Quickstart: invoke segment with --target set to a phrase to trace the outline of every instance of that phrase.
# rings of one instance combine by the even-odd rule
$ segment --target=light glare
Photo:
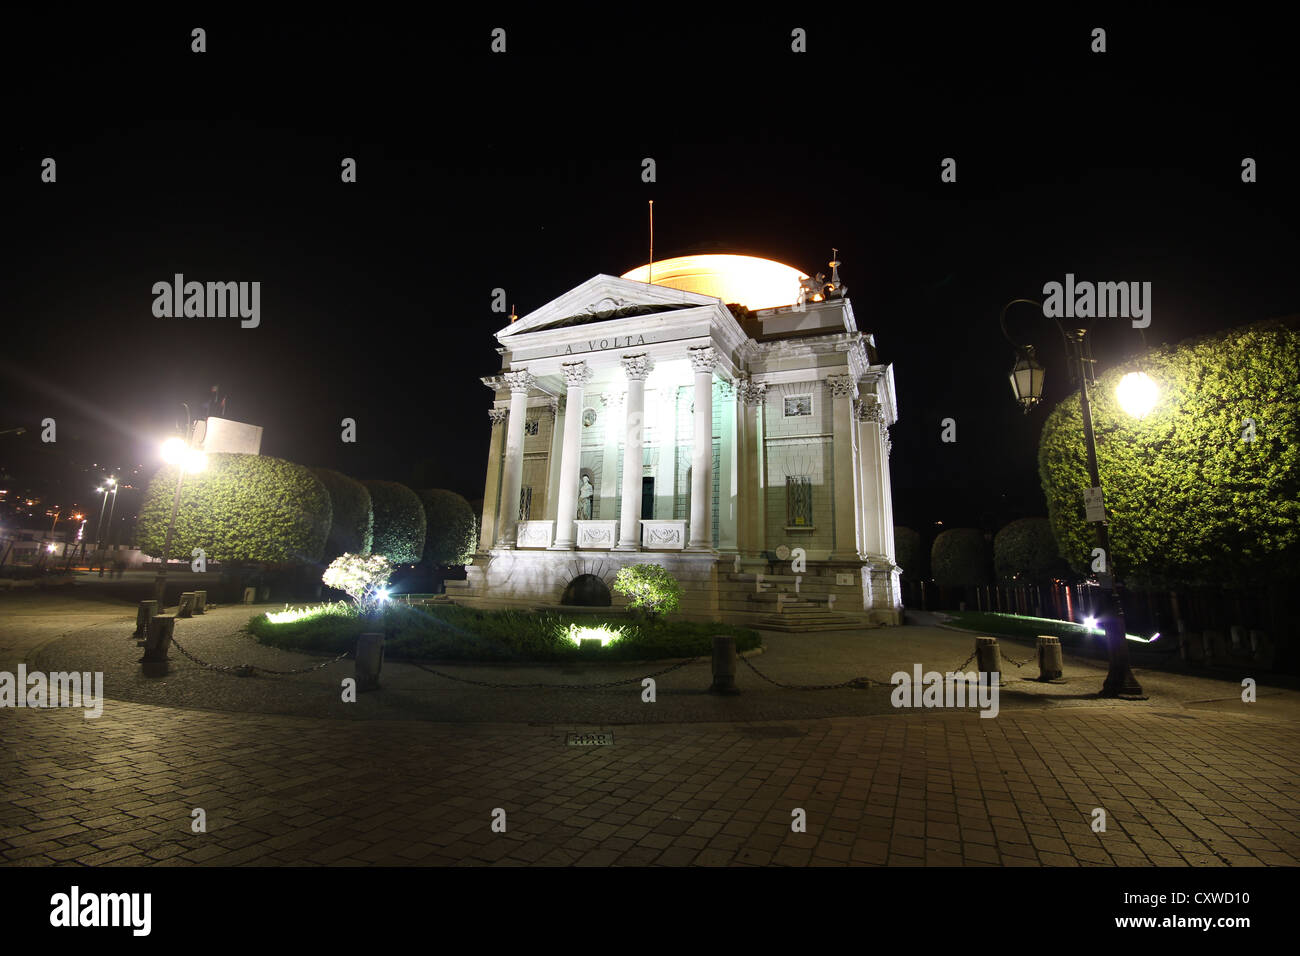
[[[1134,372],[1124,375],[1117,386],[1116,397],[1124,411],[1135,418],[1142,419],[1151,412],[1159,398],[1159,388],[1151,378],[1142,372]]]

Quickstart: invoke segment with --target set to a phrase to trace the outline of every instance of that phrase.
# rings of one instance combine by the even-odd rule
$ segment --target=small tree
[[[382,603],[391,572],[391,565],[387,558],[381,555],[364,556],[355,554],[345,554],[332,561],[322,577],[323,584],[344,591],[354,602],[359,612],[364,615],[374,614]]]
[[[640,564],[624,567],[618,572],[614,584],[614,591],[629,597],[629,607],[635,610],[643,610],[651,617],[670,613],[679,607],[682,590],[680,585],[666,568],[653,564]]]

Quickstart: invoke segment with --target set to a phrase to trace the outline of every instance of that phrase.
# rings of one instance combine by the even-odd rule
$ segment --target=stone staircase
[[[874,626],[864,615],[833,610],[829,588],[819,595],[808,587],[817,588],[821,575],[805,575],[797,588],[792,576],[765,574],[762,583],[763,590],[758,592],[755,574],[727,573],[727,580],[745,583],[750,587],[745,597],[751,611],[761,614],[749,621],[750,625],[761,629],[788,632],[815,632],[852,629]]]

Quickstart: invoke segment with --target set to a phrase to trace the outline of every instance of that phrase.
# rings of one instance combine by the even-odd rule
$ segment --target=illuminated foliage
[[[188,560],[194,548],[202,548],[209,561],[314,562],[321,559],[333,515],[329,494],[322,482],[305,467],[276,458],[257,455],[216,453],[207,455],[205,471],[185,474],[169,556]],[[145,555],[161,556],[173,502],[177,477],[176,465],[160,467],[146,489],[137,527],[138,540]]]
[[[332,509],[332,523],[325,547],[324,558],[329,561],[343,554],[355,554],[364,555],[370,553],[373,537],[373,513],[370,494],[360,482],[331,469],[315,468],[313,472],[321,481],[329,493]]]
[[[652,615],[658,615],[670,613],[678,608],[682,591],[681,586],[666,568],[653,564],[639,564],[624,567],[619,570],[613,586],[613,590],[630,598],[628,606],[634,609],[642,609]]]
[[[441,489],[428,489],[417,492],[426,515],[426,536],[423,555],[431,565],[454,566],[468,564],[477,546],[477,523],[472,509],[466,499],[454,492]]]
[[[360,613],[369,613],[377,609],[385,597],[391,572],[390,562],[382,555],[368,555],[345,554],[332,561],[322,576],[323,583],[329,587],[344,591],[353,601]]]
[[[373,532],[372,553],[384,555],[394,564],[415,564],[423,558],[426,530],[424,509],[417,494],[403,484],[385,481],[364,481],[363,484],[371,496],[373,512]]]
[[[1129,583],[1152,585],[1212,583],[1231,584],[1296,577],[1300,572],[1300,334],[1296,320],[1257,323],[1158,350],[1106,372],[1093,392],[1092,412],[1115,567]],[[1085,518],[1082,491],[1089,485],[1078,394],[1057,405],[1044,425],[1039,447],[1039,471],[1053,529],[1063,555],[1078,572],[1088,571],[1095,537]],[[1140,421],[1124,413],[1114,393],[1123,374],[1142,370],[1157,383],[1161,394],[1152,412]]]

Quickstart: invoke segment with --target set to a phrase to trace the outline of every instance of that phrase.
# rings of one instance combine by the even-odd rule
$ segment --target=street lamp
[[[199,424],[191,420],[188,405],[181,402],[187,413],[186,439],[174,437],[163,443],[162,456],[165,462],[177,465],[178,474],[172,509],[163,547],[159,571],[155,581],[155,598],[160,608],[165,606],[164,601],[167,567],[185,472],[198,473],[206,467],[206,456],[203,450],[192,448]]]
[[[1079,384],[1086,452],[1092,493],[1088,515],[1096,530],[1096,541],[1106,564],[1106,571],[1097,575],[1105,596],[1106,611],[1100,621],[1106,632],[1109,651],[1109,670],[1101,692],[1102,697],[1142,697],[1142,688],[1130,669],[1124,614],[1115,585],[1116,575],[1102,499],[1089,394],[1092,378],[1092,358],[1086,328],[1067,329],[1054,318],[1065,344],[1072,384]],[[1032,346],[1017,343],[1006,330],[1006,315],[1011,306],[1022,303],[1042,308],[1041,303],[1025,299],[1014,299],[1003,308],[999,321],[1004,335],[1016,350],[1017,362],[1011,373],[1011,383],[1014,394],[1026,413],[1041,401],[1045,372],[1035,359]],[[1137,395],[1144,401],[1152,394],[1145,384],[1140,382],[1126,394],[1133,395],[1133,407],[1138,409]]]

